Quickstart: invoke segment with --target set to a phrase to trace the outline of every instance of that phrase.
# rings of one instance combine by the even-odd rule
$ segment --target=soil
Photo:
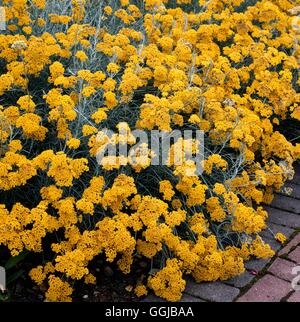
[[[143,268],[140,262],[132,266],[132,273],[126,275],[120,272],[117,266],[113,264],[108,264],[102,260],[98,260],[93,266],[91,272],[97,279],[96,285],[88,285],[80,283],[80,287],[77,287],[73,297],[73,302],[79,302],[83,301],[92,302],[133,302],[141,300],[134,295],[134,288],[138,281],[145,281],[146,271],[144,266]]]
[[[145,281],[147,269],[145,263],[139,263],[135,265],[130,274],[122,274],[116,266],[112,264],[108,265],[104,260],[99,260],[91,265],[90,271],[97,279],[96,285],[87,285],[80,281],[73,284],[74,292],[72,296],[74,302],[135,302],[140,300],[134,293],[134,288],[138,281]],[[46,288],[35,286],[34,284],[28,275],[29,270],[33,267],[31,263],[23,261],[14,268],[12,275],[16,272],[24,272],[18,278],[7,286],[8,290],[9,291],[4,294],[0,292],[0,301],[17,302],[44,302]]]

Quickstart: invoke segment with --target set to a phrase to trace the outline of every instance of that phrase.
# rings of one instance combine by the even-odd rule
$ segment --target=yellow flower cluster
[[[177,301],[181,298],[181,294],[185,288],[185,282],[182,277],[182,273],[180,269],[180,263],[175,259],[168,259],[165,267],[153,277],[149,276],[149,286],[154,290],[157,295],[162,297],[170,301]]]
[[[293,163],[300,158],[300,144],[284,131],[285,124],[294,122],[299,128],[300,112],[299,76],[300,40],[299,29],[293,27],[295,0],[262,0],[254,2],[247,0],[147,0],[143,1],[119,0],[68,0],[69,5],[60,10],[66,1],[52,5],[52,0],[34,0],[30,2],[17,0],[3,0],[3,5],[6,11],[7,29],[0,34],[0,245],[6,246],[13,257],[25,250],[35,253],[43,252],[44,261],[32,268],[30,275],[33,281],[45,289],[47,301],[71,301],[73,280],[94,284],[96,280],[90,272],[95,257],[101,256],[110,262],[116,261],[122,273],[129,273],[133,263],[142,257],[153,265],[146,287],[138,282],[135,291],[137,297],[146,295],[148,286],[158,295],[170,301],[178,301],[185,287],[184,274],[189,274],[199,281],[225,280],[244,272],[244,262],[252,256],[266,258],[275,254],[259,235],[266,226],[267,213],[260,205],[272,201],[274,191],[279,190],[287,179],[293,176]],[[180,143],[190,146],[193,153],[197,152],[196,139],[172,141],[167,165],[154,166],[150,163],[154,153],[149,143],[136,146],[135,130],[159,130],[169,134],[172,130],[201,130],[204,134],[203,174],[195,176],[196,164],[191,160],[180,165],[176,161],[185,156]],[[116,156],[106,156],[98,163],[96,156],[110,145],[117,150]],[[127,157],[117,153],[121,144],[131,147]],[[280,233],[275,238],[283,244],[286,238]],[[107,129],[120,133],[109,137]]]

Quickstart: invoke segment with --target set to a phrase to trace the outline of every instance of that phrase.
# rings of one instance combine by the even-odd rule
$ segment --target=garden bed
[[[10,300],[47,301],[135,301],[151,292],[168,301],[179,301],[186,287],[186,276],[198,283],[229,280],[243,273],[250,258],[271,258],[275,253],[271,246],[274,240],[284,244],[287,237],[279,231],[271,234],[267,243],[263,237],[269,225],[268,212],[263,209],[293,176],[295,163],[300,159],[299,128],[300,113],[299,74],[299,26],[300,2],[287,0],[256,1],[244,0],[144,0],[99,1],[95,0],[3,0],[1,9],[0,58],[0,228],[1,266],[6,268]]]

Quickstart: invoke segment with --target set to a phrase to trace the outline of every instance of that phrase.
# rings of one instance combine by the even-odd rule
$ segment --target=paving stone
[[[276,238],[268,238],[264,236],[262,236],[263,239],[265,243],[269,244],[271,247],[273,251],[274,249],[275,253],[281,249],[282,245],[276,240],[274,239]]]
[[[205,300],[216,302],[231,302],[237,297],[239,293],[239,289],[225,284],[220,282],[206,282],[196,283],[192,280],[188,278],[185,292],[190,295],[198,297]]]
[[[275,235],[280,232],[281,233],[282,233],[288,238],[294,233],[294,229],[276,224],[269,222],[267,226],[267,229],[265,230],[261,233],[259,234],[263,237],[267,237],[266,238],[275,240]],[[281,244],[278,245],[281,247]],[[272,235],[274,234],[274,236]],[[273,234],[272,233],[273,231]]]
[[[288,281],[292,281],[293,280],[295,276],[292,273],[293,268],[297,265],[296,264],[290,261],[284,259],[278,258],[272,263],[273,264],[269,267],[268,272],[269,272],[276,276],[280,278]]]
[[[300,302],[300,290],[295,292],[287,299],[287,302]]]
[[[231,285],[238,288],[242,288],[249,284],[255,277],[256,276],[252,274],[246,271],[247,272],[242,273],[242,274],[235,277],[227,281],[225,281],[226,284]]]
[[[151,294],[149,295],[141,301],[144,302],[167,302],[167,301],[161,298],[154,295],[155,294]]]
[[[277,208],[291,212],[298,214],[300,214],[300,200],[277,194],[274,199],[272,203],[272,207]]]
[[[180,301],[178,302],[205,302],[205,301],[201,299],[187,294],[183,294],[183,295]]]
[[[289,292],[291,292],[291,283],[283,280],[279,278],[273,276],[269,274],[267,274],[255,283],[245,294],[238,298],[237,302],[279,302],[283,298],[288,295]]]
[[[265,208],[268,212],[269,216],[267,220],[269,222],[281,225],[290,227],[291,228],[296,228],[300,227],[300,215],[299,215],[274,208],[269,207],[265,207]]]
[[[293,180],[292,178],[292,182],[300,185],[300,165],[298,164],[294,166],[295,170],[295,174]]]
[[[290,183],[292,182],[287,182],[284,187],[280,190],[280,194],[282,194],[293,198],[300,199],[300,184]]]
[[[181,300],[178,302],[205,302],[205,301],[199,298],[192,296],[188,294],[183,294]],[[151,294],[142,300],[142,302],[159,302],[164,303],[162,302],[167,302],[167,301],[161,298],[154,295],[155,294]]]
[[[258,273],[258,272],[262,271],[271,260],[272,259],[251,259],[253,260],[246,261],[245,264],[245,268],[249,270],[252,270]]]
[[[296,249],[291,252],[288,256],[288,258],[295,262],[295,263],[300,264],[300,247],[299,245]]]
[[[280,256],[287,254],[291,251],[291,249],[299,244],[300,244],[300,233],[298,233],[285,247],[277,254]]]

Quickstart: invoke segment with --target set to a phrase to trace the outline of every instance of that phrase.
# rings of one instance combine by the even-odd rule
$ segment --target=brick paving
[[[279,278],[290,282],[293,280],[294,276],[292,273],[293,268],[298,265],[290,261],[280,258],[276,258],[276,259],[269,268],[268,271],[268,273],[270,273]]]
[[[236,300],[239,302],[280,302],[281,299],[285,297],[292,291],[291,285],[292,284],[288,282],[276,277],[269,274],[267,274],[260,279],[243,295]]]
[[[296,292],[294,292],[287,300],[287,302],[300,302],[300,291]]]
[[[197,283],[188,278],[186,289],[180,302],[203,302],[207,301],[212,302],[300,302],[300,165],[296,165],[296,173],[293,180],[286,183],[285,187],[276,195],[272,204],[265,207],[269,214],[268,223],[268,229],[261,234],[262,238],[271,245],[276,254],[273,259],[255,259],[245,262],[246,271],[242,274],[230,280],[222,282]],[[283,246],[274,239],[274,233],[283,232],[288,237],[288,242]],[[162,302],[163,300],[158,298],[153,295],[149,295],[144,301],[151,302]],[[292,282],[297,280],[298,275],[299,290],[294,290]]]
[[[290,253],[288,255],[288,259],[289,259],[295,262],[296,263],[300,264],[300,246],[297,246],[299,247],[295,247],[297,248],[295,249]]]
[[[240,291],[239,289],[228,285],[222,282],[216,281],[217,282],[200,283],[196,283],[192,280],[188,278],[186,288],[184,292],[192,296],[200,298],[204,300],[215,302],[231,302],[239,295]]]

